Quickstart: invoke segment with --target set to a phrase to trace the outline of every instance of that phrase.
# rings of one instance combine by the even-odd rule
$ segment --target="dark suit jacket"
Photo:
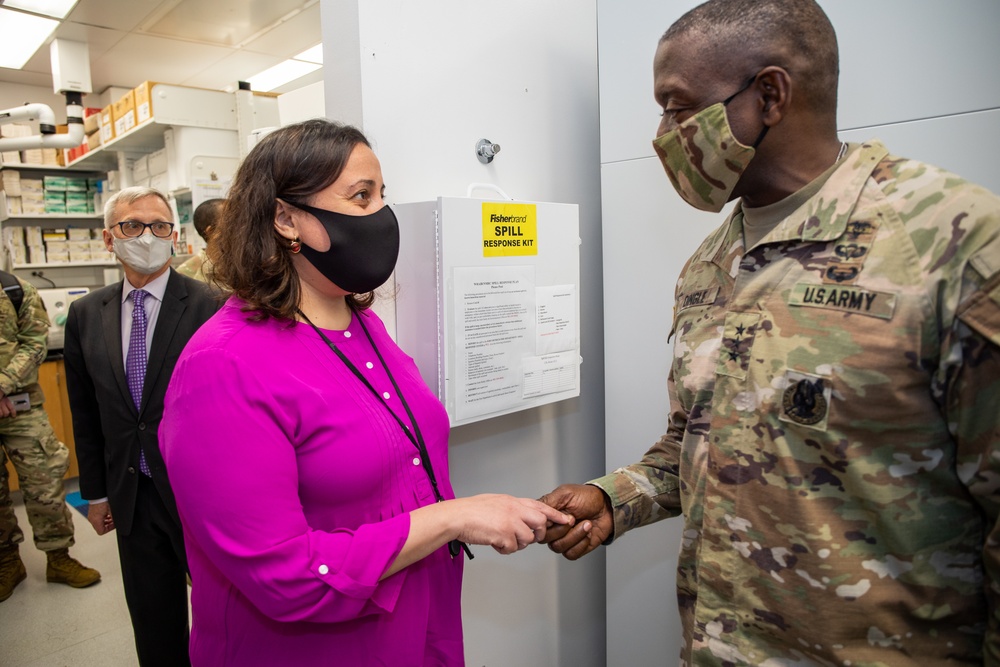
[[[80,472],[80,493],[86,499],[108,497],[117,530],[127,536],[131,531],[138,483],[140,446],[144,451],[156,486],[165,504],[177,519],[176,506],[159,449],[157,433],[162,416],[165,392],[178,358],[189,339],[220,307],[217,293],[205,284],[181,275],[171,269],[151,343],[140,409],[136,410],[127,384],[123,360],[121,298],[124,282],[97,290],[74,302],[70,308],[66,325],[64,349],[67,385]]]

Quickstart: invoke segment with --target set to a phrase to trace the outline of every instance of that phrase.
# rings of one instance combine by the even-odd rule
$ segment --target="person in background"
[[[140,665],[188,665],[188,628],[187,569],[181,529],[176,506],[157,443],[157,430],[163,414],[164,396],[177,359],[190,337],[218,308],[217,294],[205,284],[182,276],[169,268],[177,235],[166,198],[154,188],[134,187],[117,192],[105,205],[104,243],[123,265],[124,281],[95,291],[72,303],[68,312],[64,350],[68,391],[79,464],[81,497],[90,501],[88,519],[98,534],[116,531],[126,600],[129,608]]]
[[[215,198],[204,201],[197,206],[193,214],[193,224],[198,234],[205,241],[205,246],[199,252],[188,259],[175,269],[180,274],[204,282],[210,282],[212,278],[212,263],[207,257],[208,246],[211,242],[213,230],[221,216],[222,210],[226,200],[222,198]]]
[[[685,264],[676,287],[667,433],[639,461],[585,485],[562,485],[543,500],[578,517],[576,527],[554,527],[546,537],[552,549],[573,560],[635,528],[684,513],[677,578],[685,665],[880,665],[934,667],[957,664],[1000,665],[1000,339],[1000,198],[936,167],[890,154],[879,141],[844,144],[836,134],[838,51],[834,28],[814,0],[710,0],[682,16],[661,38],[654,59],[654,95],[663,113],[654,147],[674,188],[688,204],[714,213],[736,199],[734,210]]]
[[[460,604],[464,543],[488,545],[505,554],[524,548],[544,535],[547,522],[564,523],[573,519],[533,499],[485,495],[456,499],[449,481],[447,447],[449,426],[446,411],[422,380],[412,360],[396,346],[372,308],[373,291],[389,278],[397,258],[400,230],[386,201],[380,164],[361,131],[322,119],[279,128],[254,147],[237,170],[210,252],[218,280],[233,289],[227,304],[194,336],[178,362],[167,396],[159,440],[183,522],[193,583],[191,654],[193,665],[394,665],[464,665]]]
[[[69,450],[54,434],[43,404],[44,398],[38,382],[38,369],[46,355],[50,322],[42,300],[34,286],[0,270],[3,293],[0,297],[0,602],[8,599],[27,573],[19,554],[19,544],[25,539],[15,516],[5,460],[10,460],[16,472],[36,547],[47,555],[46,581],[81,588],[96,584],[102,577],[97,570],[84,566],[70,556],[68,550],[74,543],[74,525],[66,502],[63,478],[69,467]]]

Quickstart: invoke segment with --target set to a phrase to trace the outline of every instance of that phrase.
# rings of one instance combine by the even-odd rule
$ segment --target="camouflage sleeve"
[[[983,560],[985,573],[984,590],[991,612],[983,647],[985,664],[1000,664],[1000,495],[1000,411],[996,408],[1000,391],[1000,237],[973,257],[963,281],[963,297],[957,313],[958,320],[950,335],[946,337],[944,350],[952,350],[951,358],[962,360],[952,371],[945,395],[946,416],[958,446],[956,465],[960,476],[985,514],[988,533],[985,537]]]
[[[648,450],[640,462],[620,468],[605,476],[588,482],[602,489],[610,499],[614,514],[614,531],[607,544],[628,530],[680,514],[680,484],[678,476],[680,450],[687,416],[679,407],[671,411],[667,432]],[[675,390],[672,371],[668,380],[670,406],[680,406]]]
[[[631,529],[676,516],[681,513],[679,470],[679,460],[683,437],[687,422],[687,414],[682,408],[677,394],[673,367],[668,376],[668,397],[671,410],[668,420],[668,430],[646,453],[640,462],[620,468],[605,476],[588,482],[602,489],[608,495],[614,514],[614,526],[612,536],[604,544],[609,544],[616,538]],[[668,341],[673,337],[676,328],[679,297],[683,290],[684,278],[694,257],[685,262],[674,288],[673,325],[668,337]]]
[[[47,336],[49,328],[49,319],[42,300],[34,286],[24,281],[19,281],[25,294],[18,316],[17,346],[6,367],[0,370],[0,393],[7,396],[26,384],[26,379],[36,372],[47,354]]]

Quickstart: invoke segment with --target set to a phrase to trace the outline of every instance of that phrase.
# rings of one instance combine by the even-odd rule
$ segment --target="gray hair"
[[[142,186],[133,186],[119,191],[112,196],[105,202],[104,209],[104,224],[105,228],[110,230],[118,221],[114,219],[117,207],[121,204],[131,204],[141,199],[152,196],[157,197],[163,202],[172,213],[169,202],[164,194],[153,188]]]

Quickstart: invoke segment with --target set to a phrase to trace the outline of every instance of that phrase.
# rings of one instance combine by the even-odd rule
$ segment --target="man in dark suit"
[[[187,341],[218,308],[217,294],[204,284],[170,270],[170,261],[176,236],[171,209],[161,192],[136,186],[117,193],[105,205],[105,245],[122,263],[125,281],[92,292],[71,305],[66,326],[64,355],[80,476],[81,495],[90,502],[88,519],[99,535],[116,529],[126,599],[131,617],[140,665],[189,665],[186,562],[180,522],[156,436],[162,415],[164,396],[176,362]]]

